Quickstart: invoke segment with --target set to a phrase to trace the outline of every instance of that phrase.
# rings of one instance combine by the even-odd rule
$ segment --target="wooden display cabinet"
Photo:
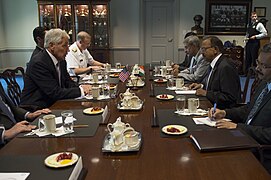
[[[224,51],[224,55],[232,59],[233,61],[233,62],[238,70],[238,72],[240,75],[243,74],[243,70],[244,54],[244,48],[240,46],[234,46],[236,47],[229,48],[225,48]]]
[[[95,0],[89,1],[67,0],[37,0],[38,4],[39,20],[39,25],[47,28],[48,29],[55,28],[59,28],[65,30],[69,34],[70,38],[69,44],[71,44],[76,40],[76,36],[78,32],[82,31],[86,31],[91,35],[92,39],[91,45],[89,50],[94,58],[95,59],[102,62],[110,62],[109,57],[109,21],[109,4],[110,0]]]

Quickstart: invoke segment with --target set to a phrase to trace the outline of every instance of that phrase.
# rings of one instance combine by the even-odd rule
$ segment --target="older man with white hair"
[[[33,110],[40,109],[51,106],[53,104],[58,100],[64,99],[75,98],[82,96],[88,93],[91,89],[91,85],[83,85],[79,86],[74,82],[71,79],[67,71],[66,66],[65,56],[69,50],[68,42],[69,38],[68,34],[64,31],[60,29],[52,29],[46,32],[44,45],[45,49],[35,56],[34,56],[27,69],[24,80],[24,88],[22,94],[21,101],[21,105],[31,105]]]
[[[86,32],[82,31],[77,34],[77,41],[72,44],[69,48],[70,51],[68,53],[66,57],[67,65],[67,69],[70,75],[79,75],[91,72],[92,69],[100,69],[105,66],[105,64],[98,61],[93,58],[87,48],[91,45],[91,36]]]

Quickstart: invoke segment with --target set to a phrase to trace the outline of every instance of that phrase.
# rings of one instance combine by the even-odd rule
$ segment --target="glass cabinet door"
[[[92,6],[92,12],[93,20],[92,18],[93,36],[94,34],[93,40],[93,44],[92,42],[93,48],[107,48],[108,46],[108,6],[105,4],[95,4],[93,5]]]
[[[61,29],[66,31],[70,37],[70,44],[71,44],[73,40],[73,36],[72,21],[72,14],[71,5],[58,5],[56,6],[57,20],[57,27]]]
[[[46,4],[42,4],[40,5],[39,6],[39,12],[40,26],[45,27],[48,29],[54,28],[56,27],[55,20],[54,5]]]
[[[75,13],[75,35],[77,35],[80,31],[84,31],[89,33],[90,34],[91,34],[90,23],[89,6],[87,5],[74,5]]]

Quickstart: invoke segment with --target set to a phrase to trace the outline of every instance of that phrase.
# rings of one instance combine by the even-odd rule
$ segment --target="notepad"
[[[202,152],[213,151],[221,151],[239,149],[247,149],[255,147],[258,147],[259,145],[255,140],[244,132],[239,129],[235,129],[231,130],[227,129],[215,129],[211,130],[206,130],[192,131],[190,137],[197,148],[199,150]]]

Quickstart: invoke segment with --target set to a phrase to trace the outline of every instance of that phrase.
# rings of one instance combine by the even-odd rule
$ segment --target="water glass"
[[[170,89],[174,88],[174,79],[168,79],[167,82],[167,88]]]
[[[186,97],[183,95],[178,95],[176,98],[176,109],[178,113],[180,113],[184,112],[186,103]]]
[[[160,66],[155,66],[154,69],[154,74],[156,75],[160,75]]]
[[[110,97],[110,85],[107,83],[103,84],[102,85],[102,95],[104,98],[109,97]]]
[[[74,119],[73,118],[73,111],[69,110],[65,110],[67,111],[62,111],[61,114],[62,119],[63,123],[63,127],[65,132],[70,133],[68,132],[73,132]]]

